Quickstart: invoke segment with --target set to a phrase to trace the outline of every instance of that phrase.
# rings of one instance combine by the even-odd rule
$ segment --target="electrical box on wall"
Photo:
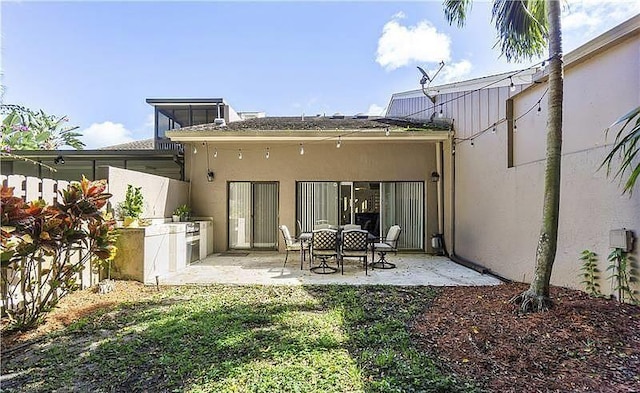
[[[618,248],[625,252],[629,252],[632,251],[633,245],[633,232],[624,228],[620,229],[616,229],[610,231],[609,239],[611,248]]]

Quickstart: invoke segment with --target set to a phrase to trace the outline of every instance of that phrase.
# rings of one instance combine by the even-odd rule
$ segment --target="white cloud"
[[[124,127],[124,125],[120,123],[115,123],[108,121],[100,123],[94,123],[80,132],[84,135],[80,138],[86,144],[85,149],[94,149],[133,141],[132,132]]]
[[[637,14],[640,13],[640,2],[627,0],[617,1],[585,0],[579,1],[571,1],[563,8],[562,27],[564,32],[577,33],[582,33],[583,38],[588,36],[592,37],[603,32],[608,29]]]
[[[467,60],[462,60],[456,63],[446,64],[437,79],[442,79],[442,84],[443,83],[447,83],[459,80],[469,75],[473,67],[471,62]],[[435,73],[434,70],[430,75]],[[441,81],[437,81],[438,85]]]
[[[367,115],[372,116],[381,116],[384,114],[385,108],[380,106],[376,104],[371,104],[368,109],[366,113]]]
[[[384,25],[382,33],[378,41],[378,46],[376,56],[376,62],[389,71],[415,62],[436,63],[449,60],[451,56],[451,40],[446,34],[438,32],[436,28],[427,20],[420,21],[416,26],[404,26],[399,23],[399,19],[404,18],[404,13],[400,12]]]

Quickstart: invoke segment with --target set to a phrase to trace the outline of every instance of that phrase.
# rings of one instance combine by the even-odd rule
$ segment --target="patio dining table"
[[[310,251],[311,243],[313,236],[313,232],[302,232],[298,238],[301,244],[300,251],[300,256],[301,266],[303,265],[305,253],[305,249],[309,249]],[[367,235],[367,243],[371,244],[375,243],[379,238],[369,232]],[[338,249],[342,240],[342,231],[343,230],[339,229],[338,234]],[[311,258],[311,251],[309,253]],[[311,265],[311,259],[309,264]]]

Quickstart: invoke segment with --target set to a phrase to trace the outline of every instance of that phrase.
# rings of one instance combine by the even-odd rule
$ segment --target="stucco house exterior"
[[[191,183],[190,196],[191,206],[197,215],[214,217],[214,251],[224,251],[228,249],[275,249],[283,247],[279,238],[278,224],[286,224],[293,232],[310,230],[317,221],[325,220],[334,225],[358,224],[375,234],[384,234],[391,225],[398,224],[404,228],[399,246],[403,249],[432,252],[430,235],[442,232],[441,187],[439,180],[443,143],[451,138],[446,121],[393,124],[384,123],[364,116],[346,116],[337,114],[329,117],[267,117],[227,123],[222,125],[208,124],[167,131],[166,135],[173,141],[185,144],[185,171]]]
[[[445,144],[444,182],[446,186],[445,236],[448,252],[455,257],[475,262],[506,278],[527,282],[532,278],[535,253],[541,223],[546,137],[546,74],[543,67],[430,88],[428,94],[436,99],[433,104],[420,90],[397,93],[392,97],[386,117],[424,119],[435,113],[454,119],[453,144]],[[606,137],[605,129],[621,116],[640,104],[640,16],[636,16],[564,56],[564,109],[561,194],[558,251],[551,280],[554,285],[581,288],[579,253],[587,248],[599,254],[599,271],[604,272],[608,265],[610,230],[623,228],[630,229],[640,236],[640,194],[623,195],[617,181],[608,177],[600,165],[612,146],[613,136]],[[601,287],[608,288],[607,274],[602,273]],[[423,111],[415,114],[415,101],[420,101]],[[637,245],[633,254],[638,259]]]

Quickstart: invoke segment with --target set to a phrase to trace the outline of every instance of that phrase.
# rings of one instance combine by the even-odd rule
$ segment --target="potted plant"
[[[185,204],[179,206],[175,209],[173,213],[173,217],[172,217],[174,222],[185,220],[185,221],[189,219],[190,217],[191,211],[190,207]]]
[[[135,187],[130,184],[128,184],[124,202],[119,205],[120,211],[123,218],[125,227],[139,227],[139,219],[142,214],[144,205],[144,199],[141,191],[141,187]]]

